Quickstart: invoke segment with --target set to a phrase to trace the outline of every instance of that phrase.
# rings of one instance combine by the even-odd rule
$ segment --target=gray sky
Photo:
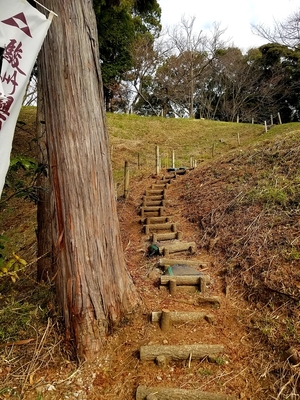
[[[225,33],[223,39],[231,39],[230,43],[245,51],[250,48],[259,46],[265,43],[265,40],[255,35],[251,32],[251,24],[263,24],[269,27],[273,26],[274,20],[281,21],[300,8],[299,0],[201,0],[158,0],[162,10],[162,22],[163,28],[174,25],[179,23],[183,15],[186,17],[195,16],[196,20],[194,26],[198,31],[203,30],[209,30],[214,22],[221,22],[221,29],[228,28]]]

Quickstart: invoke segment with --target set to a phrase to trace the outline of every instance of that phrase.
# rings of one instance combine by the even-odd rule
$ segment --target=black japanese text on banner
[[[0,77],[0,197],[4,186],[6,173],[9,167],[11,149],[15,127],[31,72],[49,27],[52,19],[48,19],[41,13],[24,0],[0,0],[0,56],[2,52],[0,60],[1,72]]]

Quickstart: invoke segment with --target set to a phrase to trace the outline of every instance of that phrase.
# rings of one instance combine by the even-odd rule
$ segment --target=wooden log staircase
[[[195,305],[200,306],[208,304],[214,307],[220,307],[221,301],[219,297],[211,294],[207,291],[207,285],[210,281],[209,275],[205,274],[199,270],[207,267],[207,262],[192,258],[197,249],[196,242],[184,241],[184,232],[179,230],[179,225],[168,212],[168,189],[177,178],[188,171],[182,170],[160,178],[145,191],[140,208],[140,221],[142,225],[142,233],[149,245],[149,251],[148,256],[154,256],[158,257],[157,266],[161,271],[160,284],[161,290],[168,290],[170,295],[186,293],[187,288],[198,295]],[[149,345],[140,347],[139,356],[142,363],[153,362],[160,368],[166,368],[169,362],[180,362],[184,360],[189,363],[200,358],[206,362],[216,362],[216,359],[226,351],[222,344],[202,343],[199,337],[199,343],[176,345],[172,344],[164,345]],[[225,393],[204,392],[196,389],[190,390],[173,387],[148,387],[140,384],[136,391],[136,400],[169,400],[173,399],[184,400],[233,400],[233,397]],[[174,324],[192,321],[199,324],[207,323],[214,324],[214,316],[206,311],[171,311],[165,309],[153,311],[150,317],[152,323],[158,325],[162,331],[167,332]]]

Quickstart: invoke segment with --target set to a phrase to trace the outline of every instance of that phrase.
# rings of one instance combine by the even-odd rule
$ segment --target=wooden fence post
[[[156,174],[159,175],[160,171],[160,157],[159,146],[156,146]]]
[[[283,124],[282,123],[281,117],[279,111],[278,114],[279,124]]]
[[[175,152],[173,149],[172,154],[172,168],[175,168]]]
[[[170,329],[171,323],[171,314],[169,310],[165,309],[162,310],[161,321],[161,330],[164,332],[168,331]]]

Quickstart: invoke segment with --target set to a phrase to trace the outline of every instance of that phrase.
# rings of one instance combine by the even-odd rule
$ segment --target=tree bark
[[[52,226],[57,295],[65,322],[66,338],[74,341],[78,357],[89,361],[95,358],[104,346],[107,333],[130,311],[140,302],[125,264],[121,241],[115,200],[107,130],[105,124],[103,89],[99,64],[98,43],[95,16],[91,0],[74,0],[70,2],[58,2],[54,0],[44,0],[43,5],[59,14],[54,19],[47,35],[40,58],[42,84],[44,100],[50,176],[54,199],[54,214],[51,222]]]
[[[52,246],[51,221],[51,217],[53,213],[53,203],[51,193],[51,187],[49,177],[48,158],[44,117],[44,106],[43,97],[41,91],[41,81],[39,78],[37,87],[38,93],[37,97],[38,101],[36,122],[37,130],[37,138],[39,149],[39,153],[38,157],[40,172],[37,181],[38,190],[37,213],[37,241],[38,245],[37,254],[38,258],[37,265],[37,281],[50,281],[53,277],[53,273],[51,252]]]

